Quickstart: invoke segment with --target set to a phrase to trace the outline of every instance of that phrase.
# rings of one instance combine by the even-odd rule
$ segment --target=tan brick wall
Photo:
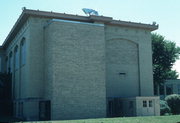
[[[32,81],[28,78],[29,74],[28,72],[29,64],[29,46],[28,48],[30,39],[29,40],[30,35],[29,22],[28,20],[22,27],[15,37],[11,42],[7,48],[5,50],[5,56],[3,57],[7,57],[9,61],[9,56],[10,52],[12,52],[13,64],[12,84],[13,98],[14,100],[18,100],[24,98],[28,98],[29,89],[34,90],[29,86],[28,82],[29,83]],[[19,66],[17,70],[14,69],[15,66],[14,61],[14,50],[17,45],[18,47],[18,53],[20,50],[20,45],[23,38],[25,38],[26,46],[26,64],[22,66],[20,64],[20,53],[19,56]],[[26,111],[26,107],[25,104],[23,109],[24,116],[29,116],[30,114],[30,112],[28,112],[28,108]],[[16,111],[18,114],[18,103],[16,103]],[[4,62],[4,71],[7,71],[5,67],[6,67],[5,60]]]
[[[153,96],[152,64],[150,31],[145,30],[106,25],[104,26],[96,24],[61,22],[54,22],[47,24],[47,19],[30,17],[28,21],[28,26],[22,29],[6,50],[7,55],[12,51],[14,51],[14,47],[20,44],[22,37],[26,37],[27,52],[26,65],[20,68],[21,70],[21,74],[17,73],[13,75],[16,76],[13,81],[15,84],[15,98],[43,98],[51,100],[52,114],[52,119],[74,119],[85,118],[106,117],[106,87],[107,89],[107,96],[138,96],[139,94],[145,96]],[[24,110],[24,114],[29,117],[34,116],[32,109],[29,113],[25,105]],[[125,77],[117,75],[119,73],[126,73]],[[19,77],[21,77],[20,81],[18,83]],[[127,90],[131,87],[131,91]]]
[[[114,40],[110,40],[106,41],[106,71],[107,85],[106,83],[107,91],[107,96],[110,97],[121,97],[138,96],[139,94],[139,81],[138,54],[138,45],[130,41],[123,39],[112,39]],[[127,91],[127,89],[130,89],[131,87],[131,91]]]
[[[52,83],[52,99],[52,119],[74,119],[85,118],[106,117],[106,100],[105,77],[105,52],[104,31],[104,27],[100,26],[85,24],[80,24],[64,22],[52,22],[46,29],[46,41],[47,45],[46,50],[46,57],[48,70],[48,76],[53,76],[49,78],[47,83],[50,82]]]
[[[31,97],[43,97],[44,95],[44,67],[45,69],[44,62],[44,35],[43,28],[45,24],[45,19],[34,18],[30,18],[30,35],[29,44],[28,48],[29,48],[28,52],[29,60],[28,58],[29,63],[28,70],[28,79],[32,81],[28,83],[29,88],[29,92],[28,96]]]
[[[152,96],[153,94],[153,86],[152,67],[152,63],[151,36],[150,31],[125,27],[115,26],[106,25],[105,28],[106,50],[107,58],[106,56],[107,68],[106,76],[107,78],[107,95],[110,96],[130,97],[135,96]],[[125,73],[125,75],[120,75],[117,73]],[[110,59],[114,59],[111,62]],[[129,92],[128,89],[132,89]]]

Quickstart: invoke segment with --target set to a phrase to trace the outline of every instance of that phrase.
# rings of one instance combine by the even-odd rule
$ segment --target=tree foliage
[[[160,100],[160,115],[166,115],[171,113],[171,110],[166,101],[162,100]]]
[[[180,47],[176,46],[176,43],[165,39],[164,37],[158,34],[152,34],[152,42],[153,60],[153,68],[154,84],[155,86],[158,85],[162,84],[166,79],[177,79],[178,75],[178,73],[174,70],[172,70],[173,65],[178,58],[179,58],[180,48]]]
[[[171,109],[171,113],[176,115],[179,114],[180,114],[180,95],[177,94],[173,94],[168,96],[165,98],[165,100],[170,108]]]

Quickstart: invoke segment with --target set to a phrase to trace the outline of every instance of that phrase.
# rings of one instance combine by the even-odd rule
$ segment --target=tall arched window
[[[8,72],[12,73],[13,65],[13,61],[12,52],[10,52],[9,57],[9,63]]]
[[[16,46],[14,52],[14,61],[15,69],[16,71],[19,67],[19,55],[18,46]]]
[[[21,62],[21,66],[25,64],[26,62],[26,45],[25,38],[23,38],[21,42],[21,48],[20,53],[21,59],[20,57]]]
[[[2,59],[1,61],[2,58],[0,56],[0,72],[2,72]]]
[[[8,56],[6,56],[5,61],[6,66],[5,70],[6,68],[6,73],[8,73],[9,72],[8,67]]]

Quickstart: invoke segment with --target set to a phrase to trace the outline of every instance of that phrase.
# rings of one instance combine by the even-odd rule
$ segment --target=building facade
[[[8,72],[12,73],[12,92],[14,107],[14,117],[22,117],[28,120],[58,120],[91,118],[125,116],[159,115],[159,98],[153,95],[152,57],[151,42],[151,31],[156,30],[158,25],[145,24],[130,22],[114,20],[110,17],[90,15],[91,16],[81,16],[57,13],[24,9],[22,13],[4,42],[1,47],[0,53],[1,63],[1,72]],[[133,113],[127,111],[131,109]]]
[[[160,91],[160,95],[161,99],[163,99],[167,96],[173,94],[180,94],[180,80],[178,79],[171,79],[169,80],[165,80],[164,84],[163,84],[159,90]]]

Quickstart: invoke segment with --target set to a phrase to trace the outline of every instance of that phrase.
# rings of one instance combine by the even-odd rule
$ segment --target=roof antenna
[[[152,24],[152,25],[156,25],[156,24],[155,20]]]
[[[82,9],[85,14],[89,16],[92,15],[94,15],[99,16],[98,12],[92,9],[84,8]]]
[[[22,10],[26,10],[26,7],[22,7]]]

